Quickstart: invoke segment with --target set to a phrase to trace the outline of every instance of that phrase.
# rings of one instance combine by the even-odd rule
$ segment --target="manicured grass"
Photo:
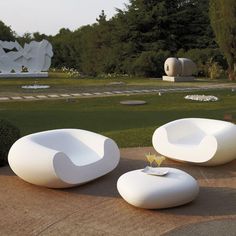
[[[22,135],[44,130],[60,128],[77,128],[91,130],[108,136],[114,139],[120,147],[145,146],[150,146],[153,132],[156,128],[165,123],[179,118],[190,117],[200,117],[222,119],[225,113],[229,113],[236,117],[236,92],[232,92],[228,89],[219,91],[204,92],[204,94],[209,94],[217,96],[221,99],[217,102],[208,102],[210,103],[188,101],[184,99],[185,93],[175,93],[163,94],[162,96],[154,95],[121,96],[97,98],[84,98],[76,99],[75,102],[68,102],[64,100],[9,102],[4,102],[0,103],[0,117],[8,120],[20,128]],[[148,104],[141,106],[126,106],[119,103],[122,100],[129,100],[131,99],[146,100]]]

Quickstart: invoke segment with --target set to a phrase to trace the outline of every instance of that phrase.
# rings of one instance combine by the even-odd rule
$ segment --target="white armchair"
[[[21,178],[29,183],[52,188],[64,188],[82,184],[102,176],[110,172],[118,165],[120,157],[119,149],[116,143],[111,139],[95,133],[83,130],[75,129],[58,129],[60,130],[43,131],[45,132],[36,133],[23,137],[14,143],[9,152],[8,159],[11,169]]]
[[[198,118],[187,118],[173,121],[160,127],[154,132],[152,140],[155,150],[161,154],[171,159],[203,165],[213,166],[223,164],[231,161],[236,158],[236,125],[228,122],[217,120]]]

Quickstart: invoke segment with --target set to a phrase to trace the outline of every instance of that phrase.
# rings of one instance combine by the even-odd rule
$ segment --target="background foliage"
[[[74,31],[68,29],[62,28],[56,36],[49,36],[36,32],[32,34],[27,33],[20,38],[7,26],[0,22],[0,38],[4,40],[11,40],[15,38],[22,43],[27,42],[33,39],[40,40],[44,38],[49,40],[53,44],[54,54],[52,65],[55,68],[67,67],[77,69],[82,75],[97,76],[103,74],[113,73],[152,77],[160,77],[163,73],[163,64],[166,58],[170,56],[175,56],[188,57],[192,59],[197,63],[198,69],[197,74],[201,76],[209,76],[209,67],[210,63],[217,65],[221,68],[226,69],[227,67],[228,54],[225,54],[226,60],[218,48],[210,22],[209,15],[209,0],[131,0],[124,10],[118,9],[116,15],[107,21],[107,19],[104,11],[99,15],[95,24],[81,27]],[[211,1],[211,11],[212,25],[215,30],[217,24],[217,17],[212,13],[217,6],[212,3],[215,2],[222,3],[226,1]],[[219,37],[216,30],[217,41],[222,48]],[[227,0],[229,2],[236,2],[233,0]]]

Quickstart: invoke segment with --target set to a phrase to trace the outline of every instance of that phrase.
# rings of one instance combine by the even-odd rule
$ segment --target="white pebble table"
[[[185,172],[174,168],[169,168],[159,167],[164,171],[169,171],[165,176],[159,176],[149,175],[141,171],[143,169],[131,171],[124,174],[119,178],[117,184],[117,188],[121,196],[130,204],[140,208],[151,209],[155,209],[168,208],[177,206],[185,204],[195,199],[198,194],[199,190],[198,184],[196,180],[191,176]]]

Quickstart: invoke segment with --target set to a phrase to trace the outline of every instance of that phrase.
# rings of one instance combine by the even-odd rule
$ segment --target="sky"
[[[91,24],[96,22],[96,19],[100,14],[103,9],[109,20],[116,12],[115,8],[124,9],[125,7],[124,3],[128,4],[130,0],[0,0],[0,20],[4,22],[8,26],[19,35],[23,35],[23,33],[30,32],[28,33],[38,32],[50,35],[54,35],[59,32],[59,29],[64,28],[68,28],[73,31],[83,25]]]

